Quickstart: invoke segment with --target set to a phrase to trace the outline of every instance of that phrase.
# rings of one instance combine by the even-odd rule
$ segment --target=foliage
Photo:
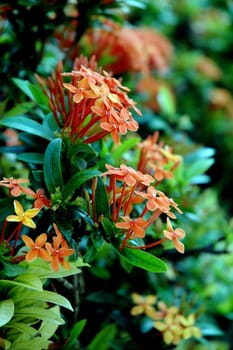
[[[14,350],[39,349],[110,350],[151,348],[151,344],[156,343],[158,349],[217,349],[231,349],[232,327],[232,206],[230,200],[232,133],[232,64],[228,58],[231,51],[232,36],[231,1],[154,1],[108,0],[71,2],[38,0],[5,2],[0,7],[2,102],[0,106],[1,149],[0,166],[0,265],[0,348]]]

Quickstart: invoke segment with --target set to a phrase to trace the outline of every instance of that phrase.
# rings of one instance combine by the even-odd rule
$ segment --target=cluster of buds
[[[130,312],[132,316],[145,315],[150,318],[153,322],[153,327],[161,333],[163,338],[164,343],[168,345],[176,345],[183,339],[188,339],[192,337],[201,338],[201,332],[200,328],[195,325],[197,318],[197,314],[193,313],[186,315],[184,313],[181,309],[175,306],[167,306],[165,302],[157,300],[157,295],[150,295],[144,296],[137,293],[132,293],[132,299],[135,305],[132,307]]]

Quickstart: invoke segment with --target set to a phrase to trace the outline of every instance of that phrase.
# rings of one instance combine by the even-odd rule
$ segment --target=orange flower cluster
[[[201,332],[200,328],[195,325],[198,316],[192,313],[187,316],[183,314],[182,310],[175,306],[168,307],[163,301],[158,301],[156,295],[150,295],[144,296],[137,293],[132,293],[132,299],[135,304],[132,308],[130,312],[132,316],[143,315],[143,314],[150,318],[154,321],[153,327],[159,331],[160,331],[163,337],[163,341],[168,345],[169,344],[177,345],[182,339],[188,339],[192,337],[201,338]]]
[[[109,197],[109,201],[112,208],[112,220],[115,224],[116,227],[126,232],[126,233],[121,245],[121,249],[124,249],[129,239],[144,238],[146,229],[155,222],[162,213],[174,219],[177,216],[171,211],[172,207],[180,213],[182,213],[173,199],[167,197],[163,192],[156,189],[153,185],[155,178],[148,174],[145,174],[126,165],[121,165],[120,168],[116,168],[108,164],[106,164],[107,171],[102,174],[102,176],[108,176],[109,178],[107,189]],[[178,228],[174,230],[168,217],[167,222],[167,228],[164,232],[164,238],[146,246],[136,246],[128,245],[128,247],[135,248],[140,248],[151,247],[161,243],[167,240],[171,240],[179,253],[184,253],[184,245],[178,240],[185,237],[185,233],[183,230]],[[133,212],[134,206],[140,202],[141,212],[138,213],[139,209],[136,210],[137,215]],[[134,217],[129,217],[132,212]],[[144,203],[144,207],[142,207],[142,203]],[[118,221],[120,217],[122,221]]]
[[[51,201],[47,198],[46,197],[43,189],[39,189],[35,192],[31,189],[27,187],[23,186],[23,184],[28,184],[30,180],[26,179],[14,179],[13,177],[7,178],[4,177],[0,182],[0,186],[9,188],[9,195],[14,197],[18,197],[23,194],[28,196],[34,199],[34,203],[32,207],[40,209],[44,207],[50,208],[51,204]]]
[[[26,261],[30,262],[36,259],[36,258],[40,258],[51,263],[51,266],[54,271],[58,271],[60,263],[65,269],[70,269],[70,264],[65,258],[71,256],[75,251],[69,247],[66,241],[59,230],[56,224],[54,222],[53,226],[56,234],[52,239],[53,240],[52,244],[47,241],[47,234],[45,233],[40,234],[36,239],[35,242],[27,235],[22,235],[22,239],[27,247],[29,248],[29,251],[27,252],[25,257]]]
[[[173,172],[178,166],[182,160],[181,156],[172,153],[172,149],[167,146],[162,142],[158,142],[159,133],[155,132],[153,135],[149,135],[146,139],[139,144],[140,152],[139,160],[138,165],[138,170],[142,171],[142,172],[151,174],[155,179],[159,182],[166,178],[173,178]]]
[[[58,126],[62,129],[64,134],[68,134],[72,142],[81,139],[87,143],[92,143],[111,133],[112,138],[115,143],[119,143],[120,139],[120,135],[125,135],[128,130],[135,132],[138,128],[138,124],[132,115],[130,109],[132,109],[141,116],[141,112],[137,109],[135,102],[130,99],[127,94],[129,89],[121,85],[120,81],[110,76],[106,71],[97,71],[95,62],[93,58],[89,62],[82,56],[76,60],[72,72],[63,74],[61,64],[57,67],[55,79],[48,79],[46,83],[41,78],[37,77],[44,92],[49,97],[49,103]],[[63,79],[70,76],[71,81],[67,83]],[[68,95],[68,106],[64,103]]]
[[[104,66],[106,70],[111,71],[115,76],[126,72],[140,72],[147,73],[154,69],[162,71],[166,70],[173,53],[173,48],[169,41],[161,34],[150,28],[141,28],[121,27],[120,25],[109,20],[104,20],[104,28],[98,28],[90,29],[82,39],[85,46],[89,48],[91,54],[95,55],[98,61],[102,58],[108,59],[107,63]]]

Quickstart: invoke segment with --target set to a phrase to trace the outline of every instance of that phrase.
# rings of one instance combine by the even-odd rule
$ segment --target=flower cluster
[[[165,344],[170,345],[168,344],[176,345],[183,339],[188,339],[192,337],[201,338],[201,332],[200,328],[195,325],[197,319],[197,315],[193,312],[185,316],[182,310],[175,306],[167,306],[165,302],[157,300],[157,295],[150,295],[144,296],[137,293],[132,293],[132,299],[135,305],[132,307],[130,312],[132,316],[145,315],[150,318],[153,322],[153,327],[161,333]]]
[[[129,109],[133,109],[139,116],[141,113],[136,106],[135,102],[128,97],[129,89],[124,86],[117,80],[104,71],[97,71],[95,62],[93,57],[89,62],[82,56],[75,61],[72,72],[66,73],[62,73],[62,66],[58,65],[55,78],[45,81],[41,78],[37,77],[44,92],[47,96],[49,100],[49,104],[55,119],[59,127],[63,130],[63,134],[68,134],[72,142],[82,140],[86,143],[92,143],[105,137],[106,135],[111,134],[113,141],[117,144],[120,140],[120,135],[125,135],[128,130],[135,132],[138,128],[138,124]],[[65,83],[65,77],[69,77],[70,81]],[[68,105],[65,103],[68,97]]]
[[[103,28],[90,29],[82,39],[83,44],[90,48],[90,52],[99,60],[103,57],[110,57],[110,61],[105,64],[105,69],[112,72],[115,76],[126,72],[140,72],[147,73],[154,69],[162,71],[166,70],[173,53],[173,48],[169,41],[161,34],[150,28],[143,28],[121,27],[120,25],[109,20],[105,20]]]
[[[75,251],[69,247],[66,241],[62,235],[56,224],[52,224],[56,234],[57,235],[52,237],[52,243],[47,242],[47,234],[45,233],[40,234],[36,239],[35,242],[27,235],[22,235],[22,239],[25,244],[29,249],[25,257],[26,261],[30,262],[37,258],[40,258],[51,263],[51,266],[54,271],[58,271],[60,263],[66,270],[70,268],[69,262],[65,258],[71,256]]]
[[[139,159],[137,167],[139,171],[151,174],[156,180],[160,182],[164,179],[173,177],[173,173],[180,163],[182,159],[181,156],[174,154],[171,148],[162,142],[158,142],[159,137],[159,133],[155,132],[153,135],[149,135],[146,139],[139,144],[140,152]]]
[[[167,215],[167,228],[164,232],[164,237],[161,239],[147,246],[140,246],[128,245],[128,247],[135,248],[140,248],[151,247],[161,243],[167,240],[172,240],[176,248],[180,253],[184,253],[184,245],[178,240],[186,235],[182,229],[173,229],[169,217],[175,220],[176,216],[172,211],[172,207],[181,214],[182,212],[174,201],[174,200],[168,197],[161,191],[157,190],[153,184],[155,182],[155,178],[148,174],[145,174],[141,172],[123,164],[118,168],[106,164],[107,171],[102,174],[102,176],[107,176],[109,180],[107,188],[109,197],[109,202],[112,209],[112,220],[117,228],[121,229],[125,234],[121,247],[122,250],[126,247],[128,240],[133,240],[136,238],[144,238],[146,229],[154,223],[162,213],[163,214]],[[140,206],[136,207],[138,203]]]
[[[30,188],[23,185],[30,183],[27,179],[16,179],[12,178],[5,178],[0,181],[0,186],[9,188],[9,196],[18,197],[22,195],[26,195],[30,199],[34,200],[32,208],[25,210],[20,202],[16,198],[13,202],[15,214],[8,215],[5,220],[2,229],[0,244],[1,243],[7,242],[9,245],[14,238],[13,246],[10,254],[14,255],[16,246],[21,233],[22,227],[25,226],[31,229],[36,229],[36,224],[33,219],[35,217],[40,213],[43,208],[47,209],[51,208],[51,202],[45,195],[44,191],[40,188],[35,192]],[[58,271],[59,265],[60,264],[65,268],[69,270],[70,266],[66,258],[73,254],[74,250],[70,248],[55,223],[52,224],[55,231],[56,236],[52,238],[52,243],[47,242],[47,234],[43,233],[36,237],[35,242],[28,235],[22,234],[22,239],[23,241],[29,249],[25,256],[25,260],[29,262],[37,258],[40,258],[51,263],[51,266],[54,271]],[[6,230],[7,222],[16,224],[12,231]]]
[[[50,208],[51,204],[50,200],[45,196],[44,190],[40,188],[35,191],[37,192],[34,191],[30,188],[23,185],[24,184],[29,184],[29,180],[27,179],[16,179],[12,177],[8,178],[3,178],[0,182],[0,186],[4,187],[9,188],[9,195],[13,197],[18,197],[23,194],[28,196],[34,199],[34,203],[32,207],[40,209],[44,207]]]

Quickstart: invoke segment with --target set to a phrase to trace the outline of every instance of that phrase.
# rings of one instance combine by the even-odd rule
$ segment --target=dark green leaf
[[[116,248],[114,246],[114,248],[121,258],[125,260],[129,263],[133,265],[146,270],[152,272],[156,273],[165,272],[167,268],[166,264],[161,260],[153,255],[144,251],[137,249],[130,248],[126,248],[122,251],[120,251]]]
[[[110,212],[109,203],[107,195],[106,188],[101,178],[99,177],[97,177],[97,184],[95,194],[95,209],[96,217],[98,218],[103,215],[105,217],[109,219],[110,217]]]
[[[63,200],[66,200],[69,196],[73,195],[73,192],[77,189],[83,184],[87,181],[101,174],[97,169],[86,169],[88,170],[83,170],[78,172],[72,176],[70,180],[65,186],[62,193],[63,197]]]
[[[24,116],[23,116],[17,115],[19,116],[9,117],[3,117],[0,121],[0,125],[23,131],[30,134],[41,137],[47,140],[52,140],[54,136],[49,129],[45,128],[39,123]]]
[[[29,152],[27,153],[21,153],[17,158],[18,160],[31,164],[31,163],[36,164],[43,164],[44,155],[41,153],[37,153]]]
[[[89,345],[88,344],[87,350],[108,350],[110,345],[110,343],[114,338],[116,334],[117,330],[116,326],[114,324],[110,324],[106,326],[105,326],[94,338]]]
[[[74,345],[76,344],[77,340],[83,329],[84,328],[87,321],[88,320],[84,319],[76,323],[75,323],[70,332],[70,337],[69,335],[68,342],[66,344],[66,349],[70,349],[72,350]]]
[[[51,193],[55,193],[56,189],[61,189],[62,191],[63,185],[62,168],[61,164],[62,140],[63,139],[57,138],[53,140],[52,140],[48,146],[45,152],[44,159],[43,167],[44,175],[44,180],[48,190]]]
[[[14,78],[12,79],[15,85],[22,91],[32,100],[36,102],[41,105],[48,107],[48,99],[42,91],[39,86],[34,85],[28,81],[17,78]]]

